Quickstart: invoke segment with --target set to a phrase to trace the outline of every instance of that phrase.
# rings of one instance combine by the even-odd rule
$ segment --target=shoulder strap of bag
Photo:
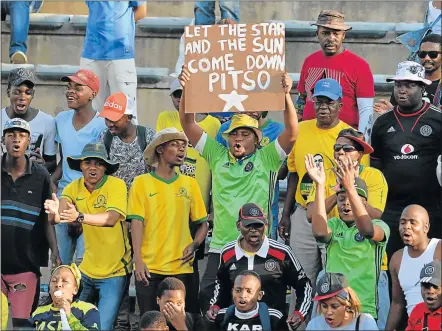
[[[227,309],[223,320],[221,324],[221,328],[222,330],[226,329],[226,327],[234,315],[235,311],[235,305],[232,305],[227,308]]]
[[[442,14],[440,14],[434,22],[433,21],[429,27],[429,30],[433,30],[431,29],[441,20]]]
[[[110,148],[112,143],[113,137],[109,130],[106,130],[103,140],[104,145],[109,157],[110,152]]]
[[[259,313],[260,321],[264,331],[271,331],[271,325],[270,316],[269,312],[268,307],[265,303],[261,302],[259,304]]]
[[[360,329],[360,320],[361,316],[360,314],[357,318],[356,322],[355,331],[359,331]]]
[[[143,153],[147,146],[146,135],[146,127],[138,125],[137,126],[137,137],[138,143]]]

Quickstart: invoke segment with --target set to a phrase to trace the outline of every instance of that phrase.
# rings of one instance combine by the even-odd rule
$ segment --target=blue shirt
[[[95,60],[107,60],[130,59],[135,57],[134,49],[135,37],[135,30],[134,9],[139,6],[145,3],[138,1],[85,1],[89,9],[89,13],[82,57]]]
[[[270,143],[277,139],[278,137],[285,128],[283,124],[272,120],[268,119],[260,129],[261,129],[263,136],[261,143],[262,146],[265,146]],[[279,210],[278,199],[279,201],[279,182],[277,181],[275,186],[274,197],[272,207],[273,225],[277,225],[278,216]],[[227,147],[228,147],[227,141],[222,137],[222,133],[230,127],[231,121],[227,121],[221,125],[220,129],[216,137],[217,141]]]
[[[93,143],[97,141],[100,134],[107,129],[103,117],[98,117],[99,113],[97,112],[95,117],[86,125],[78,131],[74,128],[73,123],[74,110],[72,110],[63,111],[58,114],[55,119],[56,123],[56,135],[55,140],[61,145],[63,157],[62,164],[62,177],[58,183],[57,197],[60,197],[63,190],[66,186],[74,180],[82,177],[82,172],[70,169],[67,161],[67,156],[73,156],[80,155],[85,145],[89,143]]]

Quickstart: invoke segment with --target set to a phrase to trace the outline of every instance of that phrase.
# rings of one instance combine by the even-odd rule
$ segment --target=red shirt
[[[442,330],[442,307],[437,310],[432,312],[427,308],[425,303],[421,303],[417,305],[412,311],[408,321],[408,325],[406,331],[424,330],[424,322],[425,314],[427,317],[427,323],[426,327],[427,327],[426,331],[433,330],[437,331]]]
[[[313,90],[317,81],[324,78],[331,78],[337,80],[343,88],[343,106],[340,112],[339,118],[343,121],[357,129],[359,122],[359,113],[357,105],[357,98],[372,98],[375,96],[373,76],[369,64],[363,59],[350,51],[346,50],[335,56],[325,56],[321,50],[312,54],[305,59],[300,76],[300,80],[297,89],[300,93],[306,93],[307,97],[303,115],[303,120],[308,120],[316,118],[312,100]]]

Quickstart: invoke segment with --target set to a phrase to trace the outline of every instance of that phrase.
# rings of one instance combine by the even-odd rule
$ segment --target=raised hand
[[[324,167],[322,162],[317,165],[319,166],[316,166],[314,161],[313,159],[313,155],[309,154],[305,156],[305,164],[306,170],[308,173],[310,177],[317,185],[321,185],[325,184],[326,178]]]
[[[347,191],[354,187],[354,185],[356,174],[356,170],[353,164],[353,163],[352,159],[348,156],[346,158],[339,160],[335,160],[336,162],[337,171],[335,171],[335,175],[336,175],[339,181],[344,187]]]
[[[288,94],[289,93],[290,93],[293,83],[293,81],[290,76],[287,72],[284,72],[282,75],[281,85],[284,89],[284,93]]]
[[[182,87],[184,88],[187,81],[188,82],[190,79],[190,72],[188,70],[186,65],[183,65],[182,68],[182,70],[178,77],[178,79]]]

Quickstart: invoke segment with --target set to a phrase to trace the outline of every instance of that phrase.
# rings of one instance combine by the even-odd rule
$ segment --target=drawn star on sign
[[[248,98],[248,96],[246,95],[239,95],[236,90],[234,90],[229,94],[220,94],[217,96],[226,102],[222,112],[227,112],[233,107],[235,107],[238,111],[243,112],[245,111],[244,106],[243,108],[242,102]]]

